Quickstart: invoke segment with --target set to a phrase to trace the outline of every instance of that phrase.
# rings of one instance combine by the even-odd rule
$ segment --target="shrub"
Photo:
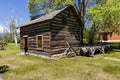
[[[20,43],[21,39],[20,37],[21,36],[17,37],[18,43]]]

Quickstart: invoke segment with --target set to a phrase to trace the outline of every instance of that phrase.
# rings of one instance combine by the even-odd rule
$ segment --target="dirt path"
[[[105,59],[115,61],[120,62],[120,59],[113,58],[107,57],[103,58]]]

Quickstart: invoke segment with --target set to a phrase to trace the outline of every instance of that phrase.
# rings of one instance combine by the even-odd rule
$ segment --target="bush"
[[[119,49],[120,49],[120,42],[105,42],[112,45],[112,48]]]
[[[4,41],[8,43],[14,43],[14,38],[0,38],[0,41]]]
[[[14,38],[0,38],[0,41],[4,41],[8,43],[15,43]],[[18,43],[20,43],[20,39],[21,41],[20,37],[17,37]]]
[[[21,39],[20,37],[17,37],[18,43],[20,43]]]

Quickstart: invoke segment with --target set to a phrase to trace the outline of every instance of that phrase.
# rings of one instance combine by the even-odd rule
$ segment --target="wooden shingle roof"
[[[56,10],[52,12],[45,15],[41,16],[36,19],[29,21],[28,21],[23,24],[19,26],[23,27],[21,26],[26,26],[32,24],[44,21],[53,19],[54,17],[62,11],[66,9],[68,6],[65,7],[59,10]]]
[[[74,6],[70,5],[66,6],[64,8],[57,10],[54,11],[47,14],[41,16],[33,20],[28,21],[18,27],[20,27],[27,26],[33,24],[45,21],[53,19],[53,18],[61,12],[68,8],[69,7],[73,9],[74,11],[72,12],[76,12],[77,16],[77,18],[79,18],[80,22],[81,21],[79,17],[78,17],[78,14]]]

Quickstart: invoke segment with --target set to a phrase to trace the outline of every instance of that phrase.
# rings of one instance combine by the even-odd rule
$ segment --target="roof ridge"
[[[28,21],[21,25],[19,26],[21,27],[26,26],[32,24],[33,24],[44,21],[53,19],[56,15],[57,15],[62,11],[71,6],[74,6],[72,5],[68,5],[60,9],[52,11],[53,12],[48,13],[37,18],[33,20]]]

